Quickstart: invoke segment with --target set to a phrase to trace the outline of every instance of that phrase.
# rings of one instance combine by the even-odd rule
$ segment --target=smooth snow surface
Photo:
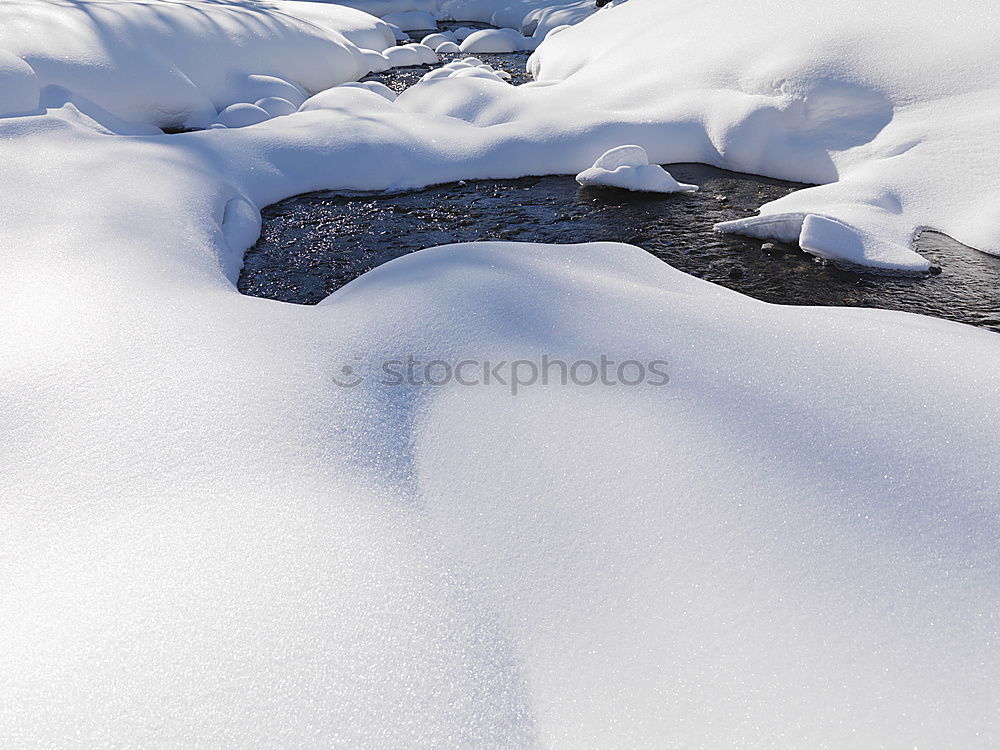
[[[698,186],[680,183],[660,166],[649,164],[647,152],[641,147],[632,145],[625,145],[609,150],[598,159],[593,166],[577,175],[576,179],[582,185],[615,187],[634,191],[667,193],[696,191]]]
[[[767,206],[760,224],[820,251],[845,247],[864,262],[896,263],[915,226],[929,225],[996,252],[996,22],[989,5],[874,4],[631,0],[548,37],[531,63],[540,82],[514,88],[472,59],[393,98],[377,85],[347,85],[381,62],[388,24],[333,5],[264,3],[9,0],[0,5],[0,122],[0,654],[0,739],[9,747],[910,747],[990,748],[1000,743],[998,694],[1000,336],[919,316],[858,309],[786,308],[764,304],[679,273],[637,248],[620,244],[547,246],[482,243],[425,250],[375,269],[312,308],[241,296],[232,285],[267,203],[314,189],[397,190],[467,178],[578,172],[621,143],[643,147],[654,164],[693,160],[829,183]],[[666,386],[462,387],[337,386],[333,377],[408,355],[427,359],[668,361]],[[272,118],[252,125],[166,135],[153,126],[192,127],[258,109]],[[379,12],[442,11],[434,2],[372,1]]]

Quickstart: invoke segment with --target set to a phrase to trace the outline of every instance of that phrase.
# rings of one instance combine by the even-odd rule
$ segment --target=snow
[[[461,51],[475,53],[510,53],[534,49],[534,43],[531,39],[524,37],[518,33],[509,29],[483,29],[469,35],[461,44]]]
[[[386,85],[382,83],[374,81],[367,81],[363,82],[354,82],[343,84],[338,88],[358,88],[370,91],[376,93],[389,101],[394,101],[396,98],[396,93]],[[307,111],[319,102],[325,97],[325,92],[314,96],[301,107],[302,111]]]
[[[420,43],[431,48],[436,50],[439,45],[446,43],[454,43],[457,41],[457,37],[451,32],[436,32],[425,36],[420,41]]]
[[[427,73],[421,78],[421,82],[450,78],[465,78],[469,77],[486,78],[503,83],[512,78],[506,71],[494,69],[491,65],[481,62],[478,58],[470,57],[451,62]]]
[[[913,270],[925,264],[907,252],[917,231],[930,226],[980,250],[1000,254],[1000,233],[993,172],[983,166],[996,163],[1000,148],[994,116],[1000,105],[1000,57],[989,53],[1000,20],[982,2],[965,3],[960,9],[927,2],[847,3],[831,14],[826,3],[801,4],[792,0],[732,4],[714,0],[693,6],[676,0],[632,0],[618,7],[602,9],[583,23],[550,36],[529,63],[535,78],[562,84],[544,89],[553,109],[578,106],[595,91],[604,92],[599,102],[574,115],[596,125],[618,123],[657,163],[700,161],[731,169],[818,184],[761,207],[761,218],[719,227],[766,237],[770,227],[786,227],[792,214],[800,231],[810,215],[835,221],[840,237],[851,246],[850,261],[884,269]],[[662,64],[663,28],[671,28],[670,65]],[[912,40],[926,38],[929,27],[937,30],[917,55]],[[815,247],[827,257],[835,248]]]
[[[271,117],[270,113],[256,104],[238,103],[225,108],[218,116],[216,123],[228,127],[242,127],[256,124],[265,121]]]
[[[438,58],[434,50],[422,44],[416,43],[411,43],[405,45],[394,47],[385,51],[384,55],[393,67],[410,67],[438,63]]]
[[[395,38],[389,24],[376,21],[371,14],[340,4],[332,4],[302,0],[280,0],[279,9],[284,13],[320,26],[335,34],[341,35],[360,49],[381,52],[395,44]]]
[[[422,12],[430,14],[437,14],[439,10],[439,0],[337,0],[337,4],[354,8],[375,16],[382,17],[391,13]]]
[[[698,186],[680,183],[662,167],[650,164],[647,153],[642,147],[633,145],[618,146],[606,152],[595,162],[593,166],[577,175],[577,182],[585,186],[604,186],[615,187],[633,191],[667,193],[696,191]]]
[[[149,3],[89,0],[80,4],[34,0],[10,0],[3,5],[4,22],[0,26],[0,48],[6,61],[12,54],[31,66],[40,87],[59,86],[126,120],[170,127],[203,127],[228,105],[277,94],[249,91],[238,83],[248,74],[269,76],[314,92],[364,75],[360,50],[335,28],[341,25],[357,32],[358,11],[339,6],[304,2],[282,3],[278,12],[261,5],[239,5],[206,1]],[[17,67],[20,84],[3,85],[3,97],[16,96],[15,107],[30,99],[33,86],[22,65]],[[379,33],[380,23],[373,19],[366,38]],[[306,5],[309,20],[299,20],[295,14]]]
[[[460,21],[475,21],[523,31],[528,36],[534,35],[537,40],[542,40],[549,31],[559,25],[578,23],[597,11],[594,0],[575,0],[568,2],[554,2],[550,0],[443,0],[440,5],[439,17]]]
[[[518,44],[514,39],[498,30],[480,30],[470,35],[461,43],[460,47],[463,52],[480,53],[510,53],[518,51]]]
[[[595,4],[587,0],[577,0],[576,2],[558,3],[534,3],[534,7],[521,20],[519,27],[523,33],[532,35],[539,41],[543,39],[555,29],[567,27],[579,23],[595,13]],[[605,6],[605,10],[609,10],[611,6]]]
[[[28,113],[37,109],[39,105],[40,92],[37,77],[33,69],[22,59],[0,49],[0,116]]]
[[[381,52],[386,24],[370,19],[371,49],[272,4],[10,1],[0,5],[0,50],[12,81],[2,108],[31,105],[30,114],[0,118],[0,487],[1,735],[10,746],[726,747],[993,746],[1000,735],[996,689],[1000,511],[997,507],[1000,336],[954,323],[877,310],[771,306],[685,275],[631,245],[461,245],[425,250],[376,268],[311,308],[246,297],[233,287],[245,251],[260,231],[260,207],[308,190],[397,190],[462,179],[579,172],[615,146],[636,144],[657,164],[694,160],[826,182],[774,203],[744,229],[869,261],[906,248],[915,226],[933,226],[986,249],[997,248],[994,19],[978,1],[959,8],[896,3],[840,5],[835,15],[801,3],[632,0],[548,37],[531,62],[542,81],[514,88],[470,58],[394,98],[377,84],[351,84]],[[370,377],[350,390],[331,381],[346,362],[377,372],[380,361],[409,354],[430,358],[667,360],[671,381],[662,387],[564,386],[389,388]],[[226,106],[308,96],[297,112],[248,126],[164,135],[152,125],[211,122]],[[383,13],[436,8],[382,1]]]
[[[407,11],[386,14],[382,17],[384,21],[405,31],[433,29],[437,26],[435,17],[429,13],[422,11]]]
[[[270,117],[283,116],[290,114],[298,110],[298,106],[288,99],[275,96],[270,96],[257,100],[254,104],[265,111]]]

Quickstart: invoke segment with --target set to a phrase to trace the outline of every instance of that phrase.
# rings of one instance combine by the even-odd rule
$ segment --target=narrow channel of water
[[[553,243],[616,241],[637,245],[679,269],[765,301],[785,304],[875,307],[927,314],[1000,331],[1000,259],[963,246],[944,235],[927,232],[918,239],[917,249],[943,272],[926,278],[899,278],[851,272],[821,262],[791,245],[766,249],[761,241],[713,232],[714,223],[753,215],[759,207],[805,185],[733,173],[702,165],[666,165],[675,178],[702,186],[698,193],[663,196],[606,189],[580,188],[570,176],[471,181],[397,195],[351,195],[316,193],[294,197],[264,210],[262,237],[246,256],[238,287],[245,294],[304,304],[314,304],[359,275],[394,258],[429,246],[482,239]],[[395,69],[372,77],[399,91],[417,81],[428,68]],[[525,81],[524,64],[528,55],[475,55]]]

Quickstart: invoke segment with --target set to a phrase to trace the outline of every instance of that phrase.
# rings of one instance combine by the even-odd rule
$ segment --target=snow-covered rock
[[[480,29],[469,27],[460,27],[451,31],[454,36],[456,41],[460,43],[473,34],[477,33]]]
[[[270,96],[257,100],[254,104],[265,111],[269,115],[273,117],[289,115],[297,110],[298,106],[291,101],[285,98],[274,96]]]
[[[456,54],[461,52],[460,46],[453,42],[447,41],[438,45],[435,49],[436,54],[440,55],[443,54]]]
[[[461,44],[461,50],[465,52],[488,53],[509,53],[534,49],[534,41],[524,37],[517,32],[509,29],[483,29],[469,35]]]
[[[230,128],[235,128],[253,125],[270,119],[271,115],[268,111],[258,105],[246,103],[238,103],[229,106],[220,112],[215,122]]]
[[[416,42],[391,48],[385,51],[384,55],[392,67],[411,67],[437,63],[439,59],[434,51],[425,45]]]
[[[254,74],[248,76],[235,86],[233,96],[237,97],[237,101],[243,101],[252,102],[258,99],[272,97],[286,99],[296,106],[301,105],[309,95],[301,86],[274,76]]]
[[[470,57],[451,62],[429,72],[422,77],[420,83],[444,79],[467,78],[473,77],[490,79],[501,82],[507,82],[512,77],[506,71],[498,70],[474,57]]]
[[[680,183],[668,172],[658,165],[650,165],[646,151],[641,146],[625,145],[607,151],[596,161],[594,165],[576,176],[577,182],[585,186],[609,186],[633,191],[667,193],[696,191],[698,186]]]
[[[435,50],[438,46],[444,43],[453,43],[457,41],[455,35],[450,32],[437,32],[425,36],[419,42]]]

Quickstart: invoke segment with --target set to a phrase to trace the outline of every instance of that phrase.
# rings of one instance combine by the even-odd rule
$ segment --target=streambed
[[[510,180],[479,180],[443,185],[405,194],[347,194],[324,192],[297,196],[264,209],[262,238],[247,252],[238,287],[245,294],[301,304],[315,304],[362,273],[402,255],[433,245],[484,240],[560,243],[615,241],[635,244],[681,270],[771,303],[873,307],[926,314],[1000,331],[1000,259],[969,248],[941,234],[926,232],[918,238],[917,249],[942,272],[925,278],[890,277],[846,270],[820,261],[794,247],[714,232],[714,223],[752,215],[760,205],[807,186],[691,164],[666,165],[675,178],[701,186],[697,193],[662,195],[632,193],[611,189],[580,188],[571,176],[534,177]],[[511,75],[514,83],[526,82],[526,53],[474,55]],[[394,69],[367,78],[383,82],[397,92],[418,81],[428,67]],[[443,64],[466,55],[442,55]]]

